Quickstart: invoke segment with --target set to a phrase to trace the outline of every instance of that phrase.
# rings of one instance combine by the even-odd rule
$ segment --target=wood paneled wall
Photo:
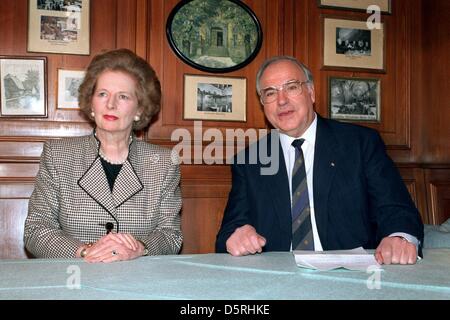
[[[431,1],[423,1],[422,5],[423,19],[422,37],[423,41],[421,53],[423,54],[421,79],[420,84],[416,91],[422,93],[422,115],[423,132],[421,144],[423,148],[423,155],[420,161],[428,163],[450,163],[450,101],[448,94],[450,87],[450,61],[449,57],[450,51],[450,1],[442,0],[433,0]]]
[[[328,16],[366,20],[368,15],[363,12],[319,8],[317,0],[244,0],[261,22],[264,37],[261,50],[254,60],[242,69],[222,75],[247,78],[247,122],[202,122],[203,130],[216,127],[223,133],[223,140],[233,139],[225,134],[227,129],[267,128],[255,89],[255,75],[260,64],[268,57],[275,55],[294,55],[307,64],[314,73],[317,98],[316,109],[322,116],[328,117],[328,80],[330,76],[363,77],[379,78],[381,82],[381,122],[359,123],[379,130],[386,143],[390,154],[399,167],[406,184],[426,222],[439,223],[450,217],[450,125],[449,99],[444,94],[450,90],[448,76],[450,69],[448,55],[450,43],[449,35],[450,25],[449,0],[392,0],[392,14],[382,14],[382,21],[385,25],[385,73],[324,68],[322,63],[323,37],[323,17]],[[57,68],[81,69],[86,67],[93,55],[105,49],[124,47],[131,49],[151,63],[160,78],[163,91],[162,109],[148,130],[141,133],[142,139],[171,148],[179,142],[171,140],[171,133],[178,128],[187,128],[194,138],[194,122],[183,118],[184,74],[209,75],[184,64],[171,50],[166,39],[165,30],[166,19],[178,0],[91,0],[91,56],[27,53],[27,0],[12,1],[0,1],[0,55],[12,56],[46,56],[48,60],[47,118],[0,118],[0,258],[27,258],[22,241],[23,225],[43,143],[47,139],[89,134],[93,127],[75,110],[56,109]],[[184,236],[183,253],[200,253],[213,252],[215,237],[220,224],[231,183],[229,167],[223,164],[226,156],[224,151],[223,162],[212,165],[204,164],[182,164],[182,190],[183,196],[182,225]],[[191,143],[206,146],[210,142],[200,139]]]

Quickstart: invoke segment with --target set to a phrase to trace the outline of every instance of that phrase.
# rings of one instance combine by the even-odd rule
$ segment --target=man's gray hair
[[[256,76],[256,85],[257,93],[260,94],[260,79],[262,76],[267,67],[276,62],[281,61],[289,61],[293,63],[299,67],[303,72],[305,76],[307,81],[312,85],[313,85],[313,76],[311,71],[304,64],[300,62],[295,58],[291,56],[274,56],[264,61],[260,68],[259,69]]]

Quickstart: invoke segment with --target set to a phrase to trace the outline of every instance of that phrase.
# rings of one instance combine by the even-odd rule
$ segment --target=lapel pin
[[[335,167],[335,163],[333,162],[332,162],[329,164],[333,167]]]
[[[157,154],[150,156],[149,161],[153,164],[154,164],[158,163],[159,159],[159,155]]]

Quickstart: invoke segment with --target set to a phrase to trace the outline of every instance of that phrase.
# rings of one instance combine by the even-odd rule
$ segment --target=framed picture
[[[380,80],[375,78],[357,78],[335,77],[329,77],[329,114],[330,118],[340,120],[367,121],[380,121]]]
[[[257,54],[262,44],[262,31],[259,21],[249,7],[239,0],[223,0],[219,1],[203,0],[185,0],[178,3],[169,15],[166,26],[166,33],[170,46],[179,58],[192,67],[203,71],[221,73],[232,71],[243,67],[252,61]]]
[[[42,52],[68,54],[90,55],[90,34],[89,17],[90,5],[89,0],[29,0],[28,15],[28,45],[27,50],[30,52]]]
[[[2,56],[0,60],[0,114],[3,118],[8,116],[17,117],[22,117],[26,116],[39,117],[47,117],[46,87],[46,57],[6,57]]]
[[[184,80],[184,119],[190,119],[214,121],[246,121],[246,79],[244,78],[185,75]]]
[[[368,7],[372,5],[376,5],[380,8],[380,12],[385,13],[391,13],[391,0],[318,0],[319,6],[324,8],[343,9],[347,9],[359,11],[365,11],[366,13]]]
[[[78,102],[78,89],[84,78],[85,74],[85,70],[72,70],[58,69],[58,80],[57,109],[79,109]]]
[[[371,30],[367,28],[366,21],[331,18],[324,17],[323,22],[323,64],[324,68],[342,68],[363,69],[369,71],[384,72],[384,53],[385,49],[384,28],[384,24],[380,22],[380,28]]]

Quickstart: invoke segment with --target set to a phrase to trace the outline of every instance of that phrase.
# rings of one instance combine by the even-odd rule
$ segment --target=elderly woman
[[[145,128],[160,108],[161,89],[159,81],[153,69],[143,59],[126,49],[119,49],[97,55],[89,65],[84,80],[79,89],[79,103],[81,110],[96,124],[92,135],[50,141],[45,143],[35,187],[30,200],[28,216],[25,223],[24,237],[26,248],[35,256],[41,258],[83,258],[88,262],[108,262],[133,259],[147,255],[176,254],[180,249],[182,241],[179,212],[181,207],[180,178],[178,158],[167,149],[136,139],[132,130]]]

